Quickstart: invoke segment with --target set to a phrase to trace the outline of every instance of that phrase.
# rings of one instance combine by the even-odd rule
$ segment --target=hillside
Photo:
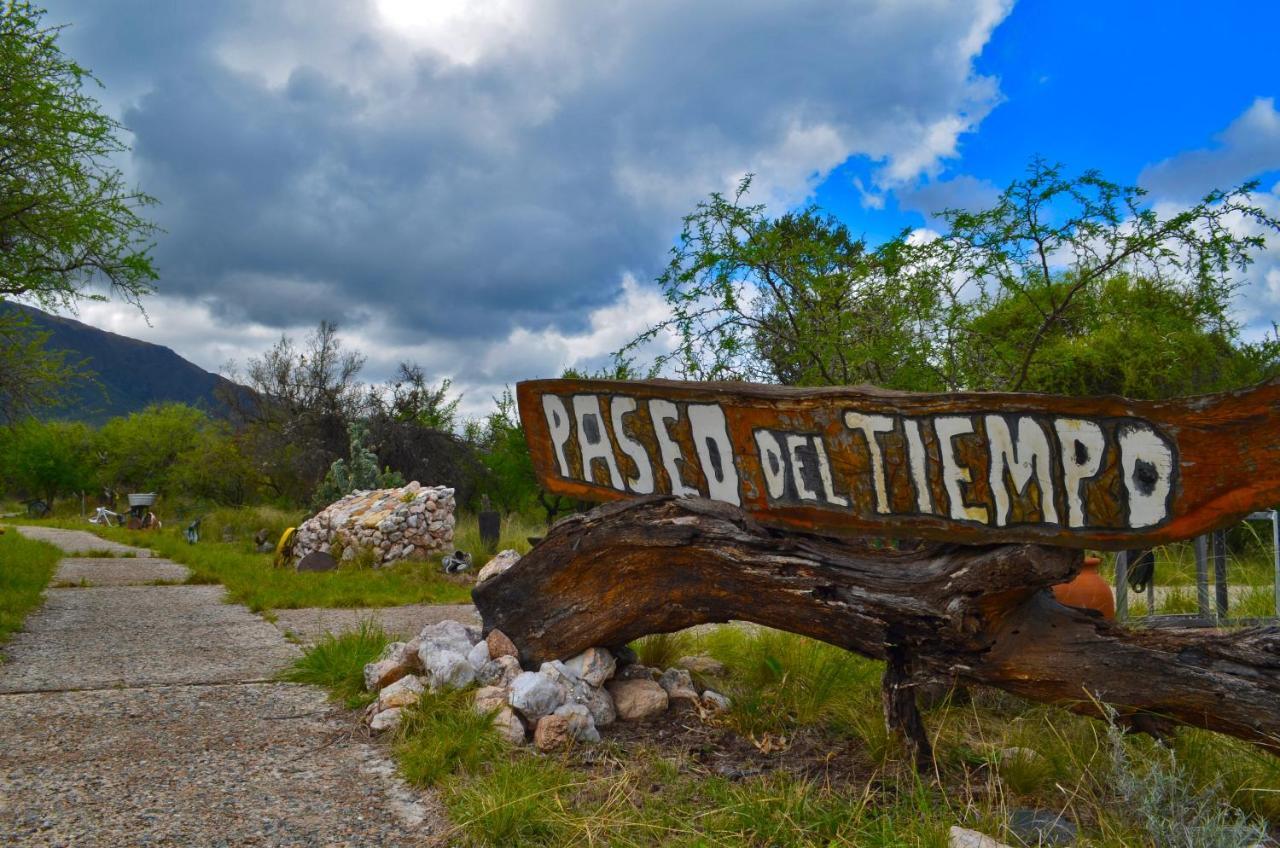
[[[47,344],[50,349],[71,351],[71,360],[86,360],[86,367],[96,374],[97,386],[91,383],[74,389],[69,404],[49,412],[48,417],[79,420],[97,424],[115,416],[124,415],[158,402],[181,402],[204,409],[215,415],[225,414],[225,407],[216,394],[218,388],[236,386],[221,376],[208,372],[183,358],[169,348],[105,331],[72,319],[49,314],[34,308],[12,303],[0,303],[0,310],[17,310],[29,316],[34,326],[51,334]]]

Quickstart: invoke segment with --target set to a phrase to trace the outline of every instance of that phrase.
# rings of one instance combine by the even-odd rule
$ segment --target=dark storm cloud
[[[155,215],[167,231],[157,251],[166,296],[203,298],[218,319],[294,327],[327,317],[351,325],[378,318],[387,344],[406,344],[419,337],[502,341],[517,327],[582,330],[591,310],[615,301],[624,271],[651,280],[686,211],[710,190],[725,188],[746,170],[759,173],[760,200],[800,201],[814,180],[852,154],[883,161],[886,184],[928,172],[995,100],[994,84],[973,76],[969,62],[1006,10],[1001,3],[723,3],[534,4],[517,26],[459,30],[476,41],[473,59],[432,38],[415,43],[388,34],[373,8],[344,3],[54,3],[49,18],[76,22],[64,41],[124,100],[123,119],[135,134],[131,173],[163,203]]]

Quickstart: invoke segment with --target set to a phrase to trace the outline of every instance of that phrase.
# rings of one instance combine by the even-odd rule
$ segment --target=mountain
[[[15,310],[27,316],[34,328],[50,333],[46,348],[69,351],[69,361],[85,360],[86,367],[96,375],[97,386],[91,382],[74,388],[68,404],[49,411],[46,417],[77,420],[95,424],[142,409],[151,404],[165,402],[181,402],[200,408],[216,416],[224,416],[228,410],[216,393],[220,389],[245,392],[249,390],[195,365],[168,348],[102,330],[72,319],[49,314],[34,308],[9,302],[0,302],[0,310]]]

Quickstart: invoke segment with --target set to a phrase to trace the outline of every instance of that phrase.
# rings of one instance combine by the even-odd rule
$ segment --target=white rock
[[[446,620],[423,628],[418,637],[421,644],[419,655],[425,669],[429,654],[438,650],[447,650],[461,654],[465,657],[470,651],[474,643],[470,638],[466,627],[458,621]]]
[[[433,692],[443,689],[459,689],[471,684],[475,679],[475,669],[463,654],[450,650],[441,650],[430,653],[425,664],[428,681]]]
[[[551,713],[567,700],[569,693],[561,683],[546,674],[530,672],[522,672],[511,683],[508,699],[509,704],[521,714],[526,720],[533,721]]]
[[[702,701],[704,708],[718,712],[728,711],[731,707],[731,701],[728,697],[713,690],[707,689],[702,694]]]
[[[407,675],[381,690],[378,699],[378,706],[380,711],[389,709],[409,706],[418,702],[425,689],[422,679],[414,675]]]
[[[952,825],[949,832],[948,839],[948,848],[1011,848],[1006,844],[998,841],[979,832]]]
[[[481,569],[477,576],[477,584],[482,583],[505,572],[519,561],[521,555],[513,549],[507,549],[498,553]]]
[[[489,661],[477,671],[477,681],[484,685],[508,686],[523,671],[517,659],[511,656],[503,656]]]
[[[610,651],[604,648],[592,647],[564,662],[564,666],[573,674],[594,687],[599,687],[612,677],[616,669],[616,659]]]
[[[599,742],[601,738],[597,730],[591,715],[583,705],[570,703],[563,705],[555,710],[553,715],[568,719],[568,730],[571,737],[578,741],[589,742]]]
[[[364,681],[366,690],[371,692],[379,690],[383,687],[389,685],[409,673],[413,669],[394,659],[382,659],[366,664],[363,670]]]
[[[467,655],[467,659],[478,672],[490,659],[488,644],[484,641],[478,641],[471,649]]]
[[[585,704],[597,728],[605,727],[613,723],[617,717],[616,708],[612,697],[606,689],[592,689],[591,694]]]
[[[382,732],[397,727],[401,719],[401,708],[390,708],[376,713],[369,722],[369,728],[375,732]]]

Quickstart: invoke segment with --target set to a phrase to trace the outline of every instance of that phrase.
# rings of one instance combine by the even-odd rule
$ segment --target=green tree
[[[0,9],[0,223],[0,296],[27,296],[43,306],[70,306],[87,295],[86,286],[105,280],[114,293],[135,304],[150,291],[156,276],[149,253],[156,228],[138,214],[155,199],[126,186],[121,172],[111,164],[111,157],[128,149],[119,138],[124,127],[101,112],[99,104],[83,90],[87,82],[97,82],[88,71],[60,51],[57,42],[61,27],[44,25],[41,11],[28,3],[11,0]]]
[[[349,440],[349,458],[334,460],[313,499],[316,506],[327,505],[355,491],[380,489],[404,486],[406,482],[400,474],[389,469],[380,469],[378,457],[368,446],[368,426],[362,422],[353,422],[348,426]]]
[[[210,421],[197,432],[191,447],[177,455],[166,484],[178,493],[193,498],[230,506],[241,506],[256,499],[263,485],[262,476],[242,448],[235,436],[224,422]]]
[[[106,295],[91,288],[104,283],[109,293],[138,305],[157,277],[150,254],[156,227],[139,215],[155,199],[128,186],[110,158],[128,149],[120,139],[124,127],[101,112],[99,104],[85,91],[86,83],[98,83],[87,70],[61,52],[57,42],[62,27],[43,24],[43,11],[21,0],[0,0],[0,301],[20,297],[46,308],[73,306],[82,299],[105,299]],[[6,349],[0,374],[0,412],[10,417],[43,406],[75,372],[64,359],[44,351],[44,339],[6,318],[2,333],[20,341]]]
[[[100,477],[107,488],[138,492],[149,491],[176,491],[178,478],[174,475],[180,459],[193,453],[201,443],[202,435],[212,424],[202,411],[180,403],[155,404],[125,417],[111,419],[101,428],[99,437]]]
[[[47,350],[46,346],[50,333],[35,329],[27,316],[16,309],[7,309],[0,301],[0,422],[12,422],[35,411],[57,407],[69,386],[92,377],[82,363],[72,360],[67,352]]]
[[[1093,171],[1072,178],[1037,158],[989,210],[943,212],[945,233],[929,240],[903,233],[873,250],[834,219],[813,207],[773,219],[743,201],[749,178],[731,200],[715,193],[688,217],[669,266],[658,280],[672,315],[619,352],[624,357],[665,334],[675,335],[676,347],[656,362],[696,379],[744,379],[802,385],[873,383],[882,387],[923,391],[985,390],[1120,391],[1143,397],[1238,386],[1275,373],[1280,346],[1275,340],[1244,345],[1228,310],[1241,274],[1264,244],[1262,236],[1238,236],[1228,224],[1245,220],[1264,232],[1280,232],[1280,223],[1250,201],[1254,184],[1211,193],[1188,209],[1165,216],[1148,206],[1141,189],[1110,183]]]
[[[58,496],[91,488],[94,479],[93,456],[93,432],[83,424],[64,422],[41,422],[29,419],[4,430],[0,450],[0,464],[8,488],[22,495],[39,497],[51,507]]]

